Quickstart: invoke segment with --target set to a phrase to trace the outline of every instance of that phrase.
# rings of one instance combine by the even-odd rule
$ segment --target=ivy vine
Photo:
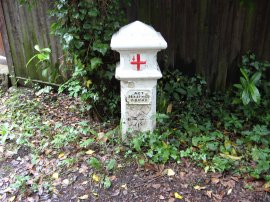
[[[109,46],[112,34],[116,32],[122,25],[126,23],[125,14],[123,7],[127,1],[123,2],[119,0],[63,0],[59,1],[55,1],[51,14],[56,20],[51,27],[52,32],[59,37],[64,51],[68,67],[73,73],[71,79],[62,86],[66,89],[73,95],[80,96],[90,104],[100,117],[106,114],[108,118],[118,113],[119,97],[119,83],[114,78],[115,64],[118,60],[118,56],[110,50]]]

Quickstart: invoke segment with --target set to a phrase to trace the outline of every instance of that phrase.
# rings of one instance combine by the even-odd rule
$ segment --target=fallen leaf
[[[206,190],[206,195],[210,198],[212,198],[212,192],[213,191],[209,190],[207,192]]]
[[[153,184],[152,187],[156,189],[159,189],[161,186],[161,184]]]
[[[111,181],[117,180],[115,179],[118,178],[114,175],[109,177]]]
[[[64,179],[62,182],[62,184],[67,185],[69,184],[69,179]]]
[[[212,184],[216,184],[219,183],[220,179],[219,181],[219,178],[212,177],[211,180]]]
[[[167,172],[166,172],[168,176],[174,176],[175,174],[175,172],[171,169],[167,169]]]
[[[120,192],[120,190],[118,189],[110,196],[118,196]]]
[[[8,202],[11,202],[15,200],[16,196],[12,196],[12,197],[8,199]]]
[[[212,196],[219,201],[221,201],[223,199],[223,195],[221,194],[222,195],[216,194],[213,193]]]
[[[95,182],[99,182],[99,180],[100,180],[98,175],[94,174],[93,173],[92,178]]]
[[[84,164],[82,164],[80,170],[79,168],[79,173],[86,173],[88,170],[88,166]]]
[[[53,173],[52,178],[54,179],[58,179],[59,178],[59,174],[57,173]]]
[[[264,190],[265,189],[269,189],[270,187],[270,181],[269,181],[267,182],[263,185]]]
[[[171,198],[167,201],[170,202],[174,202],[175,200],[175,198]]]
[[[234,180],[230,180],[228,181],[221,181],[221,184],[225,187],[230,188],[234,188],[235,186],[235,181]]]
[[[98,195],[98,193],[94,192],[93,191],[93,195],[97,197]]]
[[[238,182],[239,181],[239,177],[237,176],[231,176],[230,178],[235,181]]]
[[[120,188],[127,189],[127,184],[124,184],[120,186],[122,187]]]
[[[11,191],[13,190],[9,187],[2,191],[4,193],[10,192],[9,193],[13,192]]]
[[[147,163],[146,163],[144,164],[144,168],[147,172],[149,170],[158,172],[158,169],[156,165],[155,164]]]
[[[64,157],[65,155],[64,151],[63,153],[62,151],[58,156],[59,159]]]
[[[89,196],[88,195],[84,195],[79,197],[78,198],[78,199],[85,200],[89,198]]]
[[[232,188],[230,188],[229,190],[228,188],[227,195],[230,195],[232,191]]]
[[[176,192],[175,191],[174,196],[176,199],[181,199],[179,200],[183,199],[183,196],[179,194]]]
[[[117,165],[118,168],[122,168],[124,166],[120,164]]]
[[[187,174],[185,172],[181,172],[179,173],[180,177],[181,178],[182,178]]]
[[[85,181],[80,184],[85,185],[88,183],[88,182],[89,181]]]
[[[103,132],[99,132],[101,133],[98,133],[97,141],[100,142],[106,143],[108,139],[105,135],[105,133]]]
[[[171,103],[170,103],[167,108],[167,113],[171,113],[172,111],[173,104]]]
[[[240,156],[240,157],[227,154],[220,153],[220,157],[221,156],[228,159],[237,160],[241,160],[242,156]]]
[[[47,155],[50,153],[51,153],[52,150],[48,149],[46,149],[45,152],[46,156]]]
[[[59,191],[55,188],[57,187],[53,187],[52,189],[53,193],[58,194],[59,194]]]
[[[206,189],[206,187],[202,187],[198,185],[197,185],[193,187],[195,188],[194,189],[198,190],[202,190]]]
[[[89,150],[87,151],[86,152],[87,155],[91,155],[96,151],[92,150]]]
[[[160,195],[159,194],[159,199],[164,200],[166,198],[164,196]]]

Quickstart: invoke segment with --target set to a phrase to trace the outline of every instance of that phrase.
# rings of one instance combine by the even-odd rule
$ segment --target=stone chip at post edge
[[[166,42],[159,32],[155,32],[154,28],[139,21],[136,21],[121,28],[118,32],[114,34],[111,40],[111,48],[120,53],[120,62],[117,66],[115,75],[116,79],[120,80],[121,90],[121,126],[122,137],[124,141],[127,141],[129,135],[134,135],[139,132],[153,131],[156,126],[156,122],[155,118],[156,112],[156,90],[157,80],[161,78],[162,75],[157,62],[157,52],[168,47]]]

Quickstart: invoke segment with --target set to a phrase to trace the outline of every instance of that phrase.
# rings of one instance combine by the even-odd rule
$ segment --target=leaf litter
[[[110,130],[115,128],[114,124],[104,128],[102,123],[97,123],[89,119],[89,113],[78,110],[83,108],[83,103],[78,99],[71,98],[66,95],[56,95],[55,93],[35,95],[33,91],[28,89],[9,90],[0,101],[1,110],[0,125],[7,123],[11,126],[13,134],[21,134],[18,126],[8,117],[14,114],[5,101],[9,99],[17,93],[21,103],[38,102],[37,106],[24,115],[30,122],[34,120],[39,121],[39,127],[34,127],[30,129],[33,134],[26,145],[22,144],[16,144],[15,138],[7,139],[6,145],[0,144],[0,201],[68,201],[72,200],[91,201],[95,200],[104,201],[207,201],[237,201],[241,199],[248,201],[270,201],[268,192],[270,184],[264,183],[256,184],[251,181],[234,176],[211,173],[206,174],[194,164],[186,159],[183,159],[182,164],[175,164],[159,165],[146,162],[142,168],[134,160],[125,158],[123,154],[114,152],[114,144],[111,148],[106,133]],[[98,171],[86,162],[90,157],[94,157],[105,163],[110,159],[115,159],[118,166],[110,166],[113,170],[108,171],[105,166]],[[65,134],[73,133],[77,135],[67,144],[61,145],[61,131],[64,127],[68,130]],[[94,144],[89,139],[89,145],[85,144],[81,147],[73,141],[87,141],[89,137],[106,147],[100,147]],[[110,180],[111,186],[107,189],[102,186],[104,179]],[[97,131],[96,136],[91,131],[84,131],[85,124]],[[58,134],[60,140],[53,145],[52,142]],[[37,115],[31,120],[32,113]],[[239,158],[234,156],[226,156],[230,158]],[[57,143],[62,146],[57,147]],[[262,191],[257,191],[260,187]]]

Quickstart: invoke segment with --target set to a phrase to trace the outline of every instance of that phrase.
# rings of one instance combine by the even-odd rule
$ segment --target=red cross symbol
[[[146,61],[141,61],[140,58],[140,54],[137,54],[136,58],[137,56],[137,61],[135,61],[135,57],[133,55],[133,58],[130,64],[135,65],[137,65],[137,71],[140,71],[140,65],[145,64],[146,64]]]

